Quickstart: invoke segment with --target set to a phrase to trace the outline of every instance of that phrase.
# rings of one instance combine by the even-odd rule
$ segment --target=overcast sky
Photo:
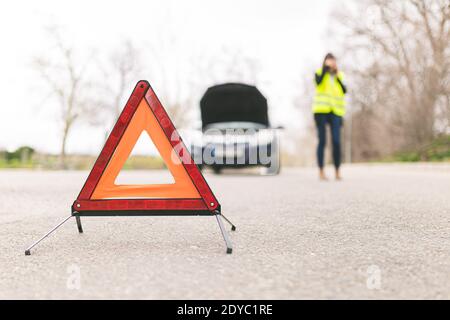
[[[12,150],[22,145],[29,145],[45,152],[58,152],[61,131],[54,108],[43,103],[35,85],[39,78],[30,66],[33,57],[44,52],[50,45],[43,28],[51,23],[64,25],[71,43],[83,52],[93,48],[100,52],[110,50],[122,38],[130,38],[142,49],[145,57],[145,46],[158,34],[174,34],[178,40],[178,49],[173,53],[180,64],[190,63],[185,57],[199,51],[216,52],[225,46],[243,51],[248,56],[255,57],[261,64],[260,80],[262,92],[267,96],[271,110],[272,123],[289,127],[301,126],[302,120],[294,117],[292,102],[301,76],[322,60],[324,54],[334,48],[328,48],[325,41],[329,13],[334,4],[332,0],[300,1],[296,0],[252,1],[160,1],[139,0],[117,1],[59,1],[41,0],[37,1],[12,1],[4,4],[0,14],[0,36],[2,40],[0,66],[0,85],[2,96],[0,110],[0,149]],[[97,153],[103,141],[104,136],[102,130],[76,126],[69,139],[67,151]],[[151,75],[141,74],[151,82],[157,93],[159,84],[152,82]],[[224,81],[230,80],[224,75]]]

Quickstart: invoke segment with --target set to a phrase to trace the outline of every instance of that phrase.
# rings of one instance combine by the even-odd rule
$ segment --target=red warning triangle
[[[220,212],[220,205],[211,190],[187,149],[169,117],[153,90],[147,81],[140,81],[136,86],[93,167],[80,193],[72,206],[72,213],[96,215],[122,213],[150,215],[155,214],[208,214]],[[117,177],[143,131],[149,135],[174,179],[174,184],[138,185],[119,185],[115,183]]]

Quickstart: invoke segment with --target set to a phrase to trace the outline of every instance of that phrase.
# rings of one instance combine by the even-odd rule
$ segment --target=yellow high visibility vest
[[[322,81],[320,85],[316,85],[316,92],[313,104],[313,113],[328,113],[332,112],[336,115],[341,116],[345,116],[345,94],[338,80],[343,81],[343,73],[339,72],[332,81],[330,74],[327,72]],[[318,69],[316,72],[319,77],[322,73],[322,69]]]

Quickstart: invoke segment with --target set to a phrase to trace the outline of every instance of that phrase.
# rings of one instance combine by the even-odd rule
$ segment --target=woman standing
[[[338,70],[336,58],[330,53],[325,56],[322,68],[317,70],[315,76],[316,92],[313,104],[313,109],[314,117],[318,133],[318,137],[319,141],[317,149],[317,158],[319,169],[319,176],[321,180],[327,180],[324,170],[324,151],[326,144],[326,128],[327,124],[330,126],[332,139],[333,153],[333,158],[335,169],[335,175],[337,180],[341,179],[340,171],[341,159],[341,144],[340,129],[343,123],[342,117],[345,115],[345,96],[347,89],[343,82],[343,74]]]

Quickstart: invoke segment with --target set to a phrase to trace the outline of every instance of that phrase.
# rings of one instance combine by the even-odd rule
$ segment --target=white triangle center
[[[165,165],[156,147],[147,132],[143,131],[131,153],[121,170],[115,181],[115,185],[138,185],[161,184],[174,184],[175,181],[172,175]]]

